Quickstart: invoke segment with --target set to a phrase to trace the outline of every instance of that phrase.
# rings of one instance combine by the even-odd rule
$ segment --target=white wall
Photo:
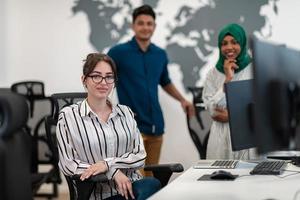
[[[300,1],[296,0],[282,0],[278,1],[278,14],[279,12],[278,18],[274,16],[272,22],[273,34],[269,40],[272,41],[285,44],[290,47],[300,50],[300,36],[299,38],[300,30],[299,22],[300,12]]]
[[[89,28],[85,14],[79,13],[73,16],[71,12],[71,8],[73,4],[73,0],[28,0],[24,1],[20,0],[0,0],[0,87],[8,87],[13,83],[20,80],[31,79],[44,80],[46,87],[46,93],[50,94],[54,92],[73,91],[82,91],[80,80],[82,65],[82,59],[90,52],[95,51],[88,40]],[[185,117],[178,102],[169,97],[164,93],[160,91],[160,96],[166,123],[166,128],[165,141],[163,145],[161,162],[182,162],[186,168],[198,159],[198,155],[194,146],[192,143],[187,130]],[[269,39],[300,49],[300,30],[299,26],[300,12],[300,1],[296,0],[283,0],[278,2],[279,12],[279,16],[271,16],[271,22],[273,25],[273,36]],[[183,87],[180,80],[180,74],[176,68],[172,68],[170,72],[172,78],[177,87],[183,92]],[[185,94],[190,101],[192,96]]]
[[[0,0],[0,45],[1,43],[0,48],[0,87],[6,83],[6,63],[5,65],[6,56],[5,52],[6,46],[6,42],[5,44],[6,38],[6,9],[5,2],[2,0]]]
[[[89,33],[89,28],[84,15],[79,14],[73,17],[71,11],[72,1],[46,0],[47,1],[31,0],[27,1],[13,0],[5,0],[6,5],[5,28],[4,32],[6,36],[5,47],[6,56],[5,71],[5,82],[1,82],[2,85],[9,86],[14,82],[18,80],[29,79],[35,79],[44,80],[46,87],[46,91],[49,95],[54,92],[81,90],[80,78],[82,61],[87,53],[95,51],[88,42],[87,37]]]

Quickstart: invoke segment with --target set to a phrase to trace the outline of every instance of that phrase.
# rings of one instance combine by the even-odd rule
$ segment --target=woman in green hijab
[[[228,115],[225,96],[223,88],[224,83],[241,80],[252,79],[252,71],[251,58],[248,53],[246,35],[244,30],[239,24],[229,24],[220,31],[218,38],[219,58],[217,64],[208,73],[204,84],[203,97],[204,102],[209,111],[213,121],[210,132],[207,149],[207,159],[239,159],[243,156],[243,159],[248,159],[254,155],[255,157],[254,150],[246,150],[233,152],[231,146],[230,132],[228,120]]]

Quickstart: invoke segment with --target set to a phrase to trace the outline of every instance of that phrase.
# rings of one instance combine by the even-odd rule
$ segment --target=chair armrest
[[[184,171],[184,170],[183,166],[179,163],[173,163],[171,164],[162,164],[148,165],[144,167],[144,170],[147,171],[152,171],[154,177],[158,179],[161,183],[162,188],[163,187],[168,184],[170,178],[174,171],[175,172],[180,172]]]
[[[184,171],[184,169],[182,165],[183,164],[177,163],[173,163],[169,164],[158,164],[148,165],[144,167],[144,170],[147,171],[155,171],[168,172],[166,171],[175,172],[180,172]]]
[[[78,175],[69,176],[65,176],[67,180],[70,192],[71,199],[84,200],[86,200],[90,198],[92,192],[96,186],[97,182],[104,182],[108,181],[108,178],[103,174],[99,174],[91,177],[85,180],[84,181],[80,180],[80,174],[76,174]],[[73,181],[75,181],[76,185],[76,187],[73,186]],[[77,197],[76,195],[77,193]]]
[[[100,174],[92,176],[89,178],[83,181],[80,180],[80,176],[81,176],[80,174],[76,174],[76,175],[71,176],[71,180],[72,179],[76,181],[87,182],[104,182],[108,181],[108,179],[106,175],[104,174]]]

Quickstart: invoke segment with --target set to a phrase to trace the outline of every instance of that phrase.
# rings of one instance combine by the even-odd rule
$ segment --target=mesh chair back
[[[201,160],[202,159],[206,159],[206,153],[207,145],[209,134],[209,132],[212,121],[208,111],[205,108],[202,97],[203,87],[190,87],[188,88],[191,92],[193,96],[193,103],[195,107],[196,112],[196,116],[192,117],[187,117],[187,122],[190,135],[198,151]]]
[[[51,97],[53,101],[54,105],[54,109],[52,114],[53,118],[54,119],[58,120],[59,111],[63,108],[67,106],[75,103],[79,101],[81,101],[86,98],[87,98],[87,93],[75,92],[73,93],[57,93],[52,95]]]
[[[205,110],[200,113],[196,113],[201,117],[204,127],[202,128],[200,125],[198,120],[196,116],[190,117],[187,116],[187,120],[189,132],[193,142],[195,146],[198,151],[201,160],[202,159],[206,159],[206,152],[209,134],[210,132],[210,128],[212,121],[208,111],[206,110]]]
[[[57,121],[52,118],[52,116],[48,116],[46,117],[45,118],[45,124],[46,134],[49,146],[50,149],[53,155],[53,161],[57,166],[58,160],[58,151],[56,137],[55,131],[56,133],[56,127]]]
[[[15,83],[11,86],[11,90],[17,93],[21,94],[25,96],[32,96],[39,97],[43,98],[45,96],[44,89],[44,83],[40,81],[24,81]]]
[[[40,99],[45,98],[44,87],[44,83],[40,81],[22,81],[24,82],[19,82],[15,83],[11,86],[11,90],[19,94],[21,94],[25,96],[28,99],[29,103],[30,110],[30,114],[31,118],[33,116],[34,104],[34,100],[36,99]]]

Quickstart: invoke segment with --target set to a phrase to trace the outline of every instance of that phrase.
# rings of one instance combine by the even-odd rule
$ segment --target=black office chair
[[[25,98],[19,95],[7,90],[0,89],[0,181],[0,199],[7,200],[32,199],[32,187],[31,183],[30,160],[30,136],[27,132],[26,125],[28,117],[28,110]]]
[[[79,200],[88,199],[88,198],[93,190],[97,182],[103,182],[107,181],[107,177],[105,175],[101,174],[100,175],[94,176],[84,181],[81,181],[79,176],[74,176],[70,177],[65,175],[65,178],[67,182],[69,190],[70,199],[73,200],[77,199]],[[59,163],[58,150],[56,138],[56,135],[54,135],[56,127],[57,121],[57,119],[55,119],[51,116],[49,116],[45,118],[45,126],[47,135],[52,152],[53,156],[53,162],[56,166],[56,169],[59,173],[58,161]],[[76,186],[75,188],[74,183],[74,181]]]
[[[50,96],[53,103],[54,107],[52,114],[53,119],[58,119],[59,111],[63,108],[67,106],[71,105],[79,101],[81,101],[87,98],[87,93],[83,92],[75,92],[71,93],[56,93]]]
[[[46,129],[47,137],[49,141],[50,147],[55,158],[54,160],[56,164],[58,170],[58,163],[59,159],[58,154],[58,149],[55,135],[53,135],[53,130],[55,130],[58,118],[59,112],[63,107],[70,105],[74,103],[87,97],[87,93],[59,93],[51,95],[54,105],[54,112],[52,115],[45,118],[46,125]],[[90,196],[95,187],[97,182],[105,182],[109,179],[103,174],[99,174],[88,179],[84,181],[79,180],[80,175],[69,176],[65,176],[69,188],[70,198],[72,200],[78,199],[79,200],[84,200],[89,199]],[[182,165],[178,163],[173,164],[155,165],[147,166],[143,169],[146,171],[152,171],[154,176],[160,181],[162,186],[165,186],[168,182],[173,172],[181,172],[184,170]]]
[[[44,90],[44,83],[40,81],[24,81],[15,83],[11,86],[11,90],[19,94],[23,95],[26,99],[28,104],[30,117],[27,123],[28,128],[32,137],[31,138],[32,142],[31,169],[32,174],[39,174],[48,177],[47,183],[52,185],[52,192],[42,193],[35,190],[35,196],[48,197],[48,198],[57,197],[58,193],[58,186],[61,182],[60,174],[55,172],[55,166],[52,165],[50,171],[43,172],[39,170],[39,166],[44,165],[51,165],[52,161],[51,162],[52,157],[46,137],[45,129],[44,124],[45,116],[50,115],[53,111],[53,107],[52,102],[50,98],[45,96]]]
[[[32,118],[33,116],[34,108],[34,104],[37,99],[43,99],[45,98],[44,87],[44,83],[40,81],[21,81],[23,82],[18,82],[14,83],[11,87],[11,90],[19,94],[24,95],[29,102],[29,113]]]
[[[203,87],[188,87],[188,90],[192,93],[193,97],[193,103],[195,107],[196,112],[196,116],[194,117],[189,117],[187,114],[187,119],[188,129],[193,142],[198,151],[200,159],[206,159],[206,156],[207,146],[212,120],[210,116],[203,103],[202,97]]]
[[[58,165],[59,159],[58,155],[58,151],[56,137],[56,125],[58,120],[59,112],[61,109],[69,105],[71,105],[79,101],[81,101],[87,97],[87,93],[76,92],[74,93],[60,93],[54,94],[50,97],[54,106],[51,116],[45,117],[45,125],[47,137],[53,157],[52,161],[55,166],[58,173],[60,172]],[[97,181],[107,181],[107,177],[101,174],[93,177],[85,181],[80,180],[79,176],[75,176],[71,177],[69,176],[65,176],[68,186],[71,200],[80,199],[89,199],[87,198],[93,190]],[[75,181],[76,186],[77,187],[73,186]]]

